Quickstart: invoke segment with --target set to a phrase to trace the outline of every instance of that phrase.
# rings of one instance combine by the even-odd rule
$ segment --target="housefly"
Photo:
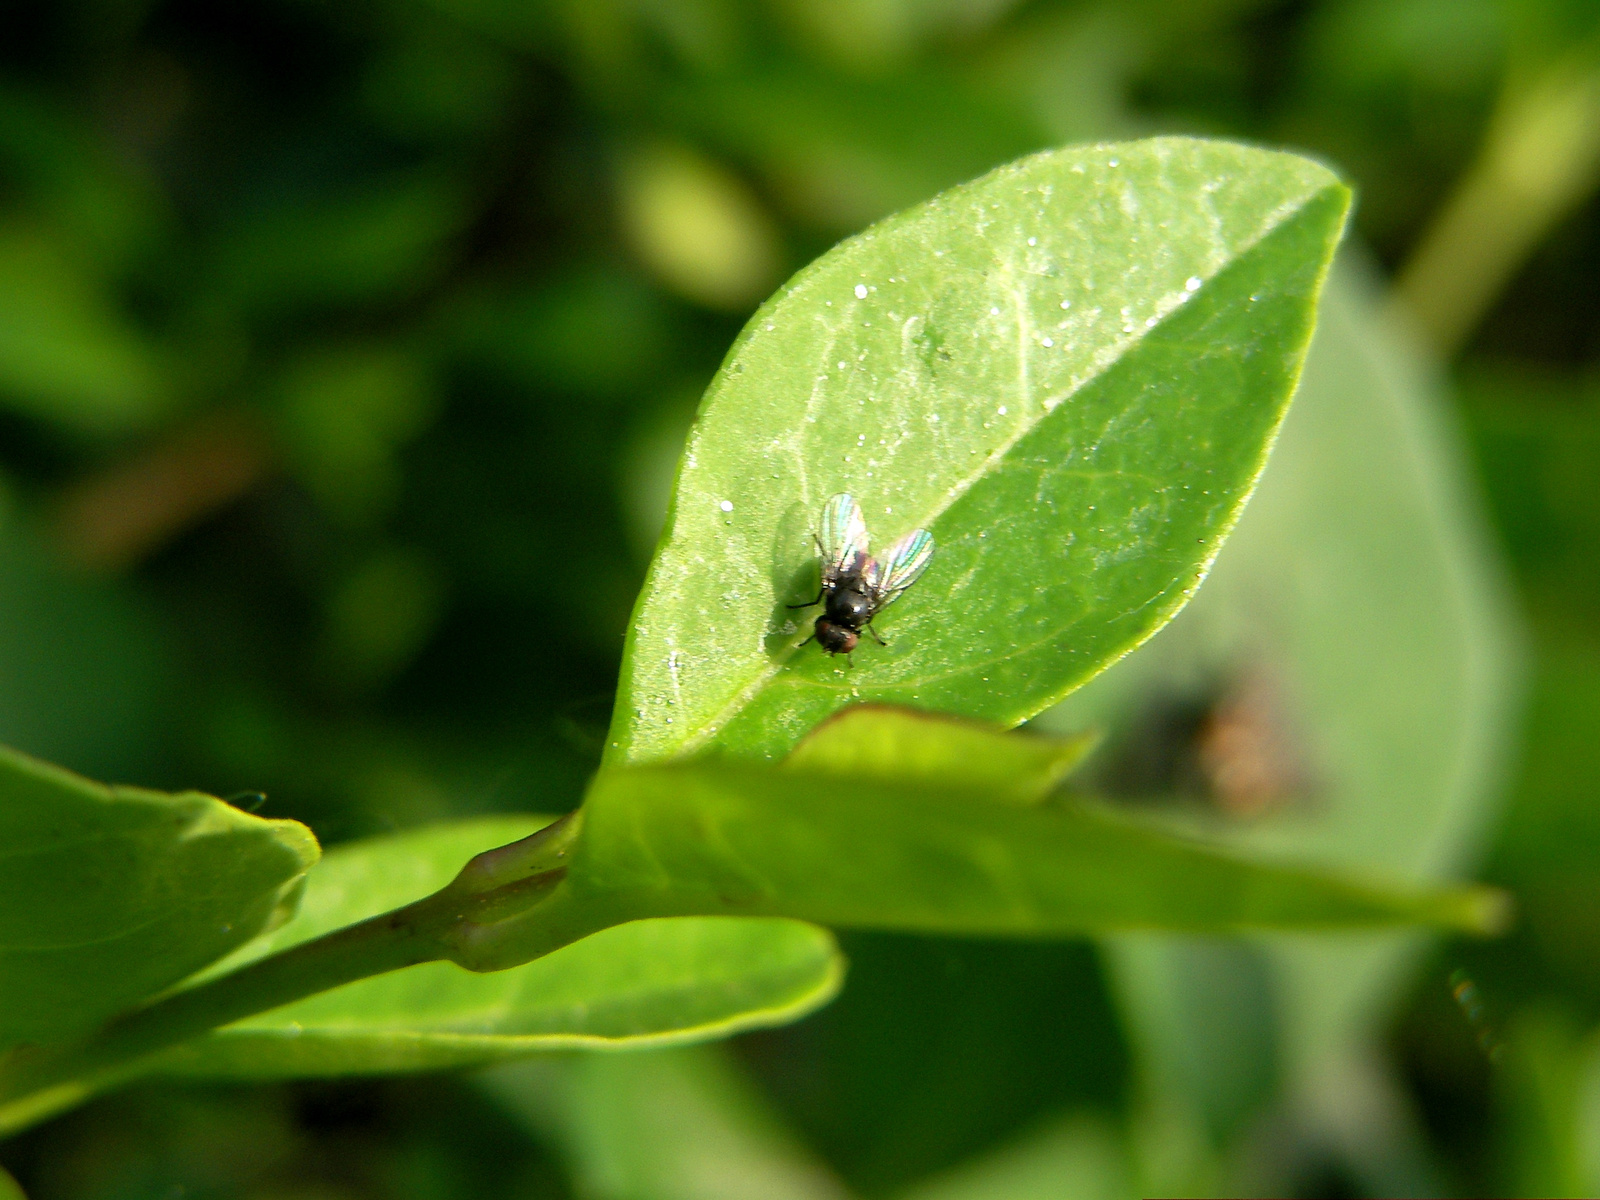
[[[861,629],[866,629],[881,645],[886,644],[870,624],[877,613],[900,596],[921,575],[932,557],[935,542],[927,530],[915,529],[890,546],[879,559],[867,553],[868,534],[858,505],[850,494],[840,493],[829,499],[824,507],[816,538],[822,564],[819,594],[813,601],[791,607],[806,607],[821,603],[825,610],[816,618],[813,633],[806,641],[816,640],[828,654],[848,654],[857,646]]]

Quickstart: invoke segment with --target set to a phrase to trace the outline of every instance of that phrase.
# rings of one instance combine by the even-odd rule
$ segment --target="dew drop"
[[[1037,237],[1029,237],[1027,240],[1027,244],[1030,246],[1037,246]]]
[[[1047,348],[1053,347],[1054,343],[1053,339],[1049,337],[1046,337],[1041,340],[1042,345]]]
[[[1185,282],[1185,289],[1190,292],[1198,290],[1202,284],[1202,280],[1197,276],[1191,276]]]
[[[734,506],[732,502],[725,499],[720,501],[718,507],[724,512],[731,512]]]
[[[855,296],[859,299],[865,299],[868,295],[868,287],[864,284],[858,283],[854,289]]]

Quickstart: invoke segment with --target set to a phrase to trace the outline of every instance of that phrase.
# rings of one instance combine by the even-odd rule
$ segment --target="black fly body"
[[[851,494],[839,493],[825,504],[816,538],[822,562],[820,591],[813,601],[791,607],[807,607],[821,602],[825,611],[816,618],[811,638],[830,654],[849,654],[858,644],[861,630],[866,629],[881,644],[885,644],[870,624],[875,616],[916,581],[932,557],[934,546],[932,535],[919,528],[899,539],[879,559],[867,554],[868,535],[859,507]]]

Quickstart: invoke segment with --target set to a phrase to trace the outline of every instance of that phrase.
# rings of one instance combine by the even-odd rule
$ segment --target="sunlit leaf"
[[[1217,142],[1158,139],[1059,151],[1023,160],[893,218],[838,247],[805,270],[751,320],[710,390],[685,453],[671,519],[631,628],[610,751],[611,761],[659,760],[710,747],[748,757],[777,757],[830,712],[861,700],[911,704],[1014,724],[1056,700],[1156,630],[1191,594],[1251,489],[1298,374],[1323,273],[1342,226],[1349,193],[1328,170],[1301,158]],[[930,570],[877,622],[890,645],[862,644],[851,666],[803,643],[809,617],[787,607],[816,594],[813,530],[825,499],[845,490],[859,498],[876,548],[919,526],[938,542]]]

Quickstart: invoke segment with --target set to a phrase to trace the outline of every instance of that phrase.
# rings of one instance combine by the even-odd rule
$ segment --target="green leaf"
[[[641,921],[610,928],[519,968],[483,975],[438,961],[371,978],[247,1019],[168,1052],[152,1070],[213,1077],[291,1077],[418,1069],[490,1061],[548,1049],[625,1047],[699,1040],[792,1020],[831,999],[842,981],[843,961],[829,932],[797,921],[708,917]],[[337,847],[311,872],[297,919],[217,967],[209,976],[418,898],[446,885],[468,857],[532,833],[549,818],[499,815]]]
[[[25,1195],[12,1177],[4,1168],[0,1168],[0,1200],[26,1200]]]
[[[1141,1191],[1133,1186],[1126,1148],[1104,1117],[1080,1112],[1032,1130],[995,1149],[968,1160],[900,1194],[897,1200],[1122,1200]]]
[[[1014,724],[1047,706],[1152,634],[1192,593],[1253,485],[1297,378],[1323,273],[1343,224],[1349,193],[1330,172],[1306,159],[1219,142],[1160,139],[1055,151],[1022,160],[886,221],[818,259],[754,316],[710,388],[686,450],[668,528],[632,624],[609,753],[612,763],[662,760],[711,746],[746,757],[777,758],[833,710],[863,701],[911,704]],[[844,490],[858,497],[877,547],[918,526],[932,530],[938,547],[926,576],[879,620],[888,648],[864,644],[853,667],[803,643],[810,615],[786,607],[816,594],[814,527],[825,499]]]
[[[700,1046],[637,1054],[570,1056],[562,1060],[509,1065],[484,1073],[479,1082],[516,1118],[562,1153],[576,1194],[596,1200],[847,1200],[848,1193],[831,1171],[799,1142],[767,1099],[723,1046]]]
[[[115,302],[106,285],[36,230],[10,224],[0,227],[0,402],[10,409],[77,431],[119,433],[148,426],[168,409],[170,385],[154,352]]]
[[[0,988],[0,1050],[22,1042],[49,1042],[76,1033],[178,981],[237,947],[292,911],[300,880],[319,853],[311,831],[293,821],[259,819],[197,792],[171,795],[127,787],[107,787],[0,748]]]
[[[997,736],[998,730],[980,723],[885,706],[865,705],[841,711],[809,733],[784,761],[786,767],[816,774],[836,774],[857,780],[877,779],[904,784],[922,779],[973,792],[994,800],[1028,804],[1044,801],[1093,746],[1095,737]]]
[[[1067,935],[1129,927],[1215,932],[1248,928],[1340,928],[1422,922],[1480,931],[1499,920],[1499,895],[1481,889],[1423,892],[1386,890],[1225,854],[1090,806],[1031,808],[993,803],[989,790],[806,773],[761,765],[713,761],[601,771],[585,803],[584,829],[567,879],[570,901],[629,916],[682,913],[780,914],[837,926],[991,935]]]

